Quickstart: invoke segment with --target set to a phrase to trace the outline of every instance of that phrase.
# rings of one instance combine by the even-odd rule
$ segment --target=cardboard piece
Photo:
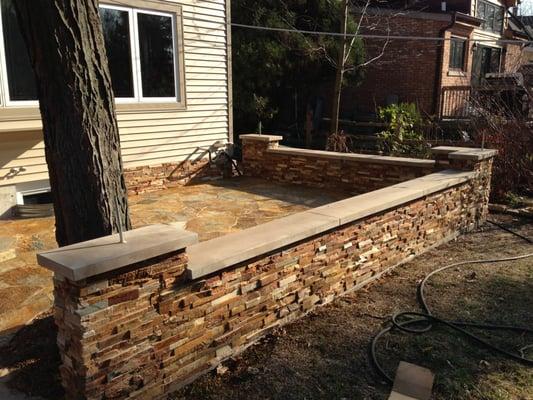
[[[397,370],[393,386],[393,390],[388,400],[430,400],[434,379],[434,374],[428,369],[416,365],[401,361]]]

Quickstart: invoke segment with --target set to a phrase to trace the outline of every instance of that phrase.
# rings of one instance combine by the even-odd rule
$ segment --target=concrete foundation
[[[13,208],[17,203],[16,198],[16,187],[13,185],[9,186],[0,186],[0,219],[8,218],[12,216]]]

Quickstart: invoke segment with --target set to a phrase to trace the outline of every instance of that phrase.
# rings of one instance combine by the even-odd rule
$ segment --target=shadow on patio
[[[187,229],[199,234],[199,239],[203,241],[261,224],[282,217],[345,198],[346,194],[329,192],[299,186],[279,184],[256,179],[239,177],[227,180],[203,181],[188,185],[130,197],[130,212],[133,226],[137,228],[146,225],[160,223],[182,222]],[[33,219],[0,220],[0,332],[24,325],[40,313],[49,309],[53,302],[52,273],[36,264],[36,252],[56,248],[53,218],[37,218]]]
[[[240,356],[225,363],[228,371],[223,374],[210,373],[175,394],[173,399],[321,399],[325,398],[368,399],[386,399],[389,390],[369,366],[367,350],[371,338],[384,324],[387,316],[399,311],[418,310],[415,296],[417,283],[429,272],[441,266],[460,260],[509,256],[527,252],[532,248],[519,239],[490,225],[485,225],[482,229],[436,249],[397,269],[374,285],[339,299],[305,318],[278,330]],[[396,333],[384,338],[379,347],[379,358],[391,375],[401,359],[431,368],[436,374],[435,399],[474,399],[527,398],[532,390],[533,371],[529,368],[489,353],[464,339],[440,328],[428,334],[415,336]],[[525,326],[533,326],[532,276],[533,267],[528,259],[496,266],[480,265],[455,269],[434,278],[429,284],[428,300],[437,315],[450,318],[486,321]],[[51,316],[44,315],[19,332],[9,346],[0,350],[2,356],[0,368],[13,369],[11,385],[24,391],[52,399],[60,399],[61,391],[58,372],[59,361],[55,340],[55,327]],[[516,350],[533,339],[526,336],[492,332],[489,340]],[[500,221],[526,235],[533,235],[533,226],[525,221],[512,221],[507,217],[500,217]]]

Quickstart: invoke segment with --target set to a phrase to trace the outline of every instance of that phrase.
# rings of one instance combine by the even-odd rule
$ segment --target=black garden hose
[[[514,231],[496,222],[491,220],[487,220],[487,222],[492,224],[503,230],[516,236],[526,241],[531,244],[533,244],[533,240]]]
[[[444,320],[433,315],[426,301],[425,294],[425,289],[427,281],[434,275],[448,269],[469,264],[497,263],[518,260],[533,257],[533,252],[519,256],[495,259],[477,260],[471,260],[454,263],[437,269],[426,276],[420,284],[418,288],[418,299],[423,312],[401,312],[394,315],[391,319],[392,325],[380,331],[373,339],[371,343],[370,350],[371,362],[377,371],[388,383],[392,384],[393,380],[385,371],[378,361],[376,351],[378,341],[381,337],[395,328],[405,332],[418,334],[429,332],[436,324],[441,324],[454,330],[494,352],[499,353],[507,357],[526,365],[533,366],[533,360],[526,358],[523,354],[524,347],[522,350],[522,356],[517,354],[496,346],[471,333],[463,328],[474,328],[488,330],[506,330],[533,334],[533,329],[524,327],[508,326],[504,325],[484,324],[475,322],[453,321]],[[487,221],[531,243],[533,242],[532,240],[506,228],[492,221]]]

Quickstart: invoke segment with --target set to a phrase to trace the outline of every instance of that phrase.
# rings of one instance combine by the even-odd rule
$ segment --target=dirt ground
[[[373,335],[388,323],[388,316],[400,311],[419,311],[415,287],[426,274],[437,268],[457,261],[512,256],[533,251],[532,244],[488,224],[479,230],[433,250],[394,271],[363,290],[348,295],[294,323],[277,330],[240,356],[225,363],[219,373],[211,372],[168,398],[173,400],[218,399],[386,399],[390,390],[369,365],[368,348]],[[396,332],[384,338],[379,345],[379,358],[391,376],[401,359],[432,369],[436,376],[434,399],[497,400],[510,399],[533,400],[533,368],[518,363],[493,354],[442,326],[427,334],[413,335]],[[436,316],[456,320],[474,320],[533,328],[533,258],[497,264],[481,264],[453,269],[433,278],[428,285],[428,301]],[[19,332],[6,347],[0,349],[0,368],[11,369],[10,385],[24,392],[52,399],[61,399],[58,370],[59,360],[55,344],[55,330],[51,316],[44,315]],[[478,333],[492,342],[516,351],[533,342],[533,335],[493,332]],[[493,215],[492,218],[525,235],[533,237],[533,221]],[[524,353],[533,359],[533,347]]]

